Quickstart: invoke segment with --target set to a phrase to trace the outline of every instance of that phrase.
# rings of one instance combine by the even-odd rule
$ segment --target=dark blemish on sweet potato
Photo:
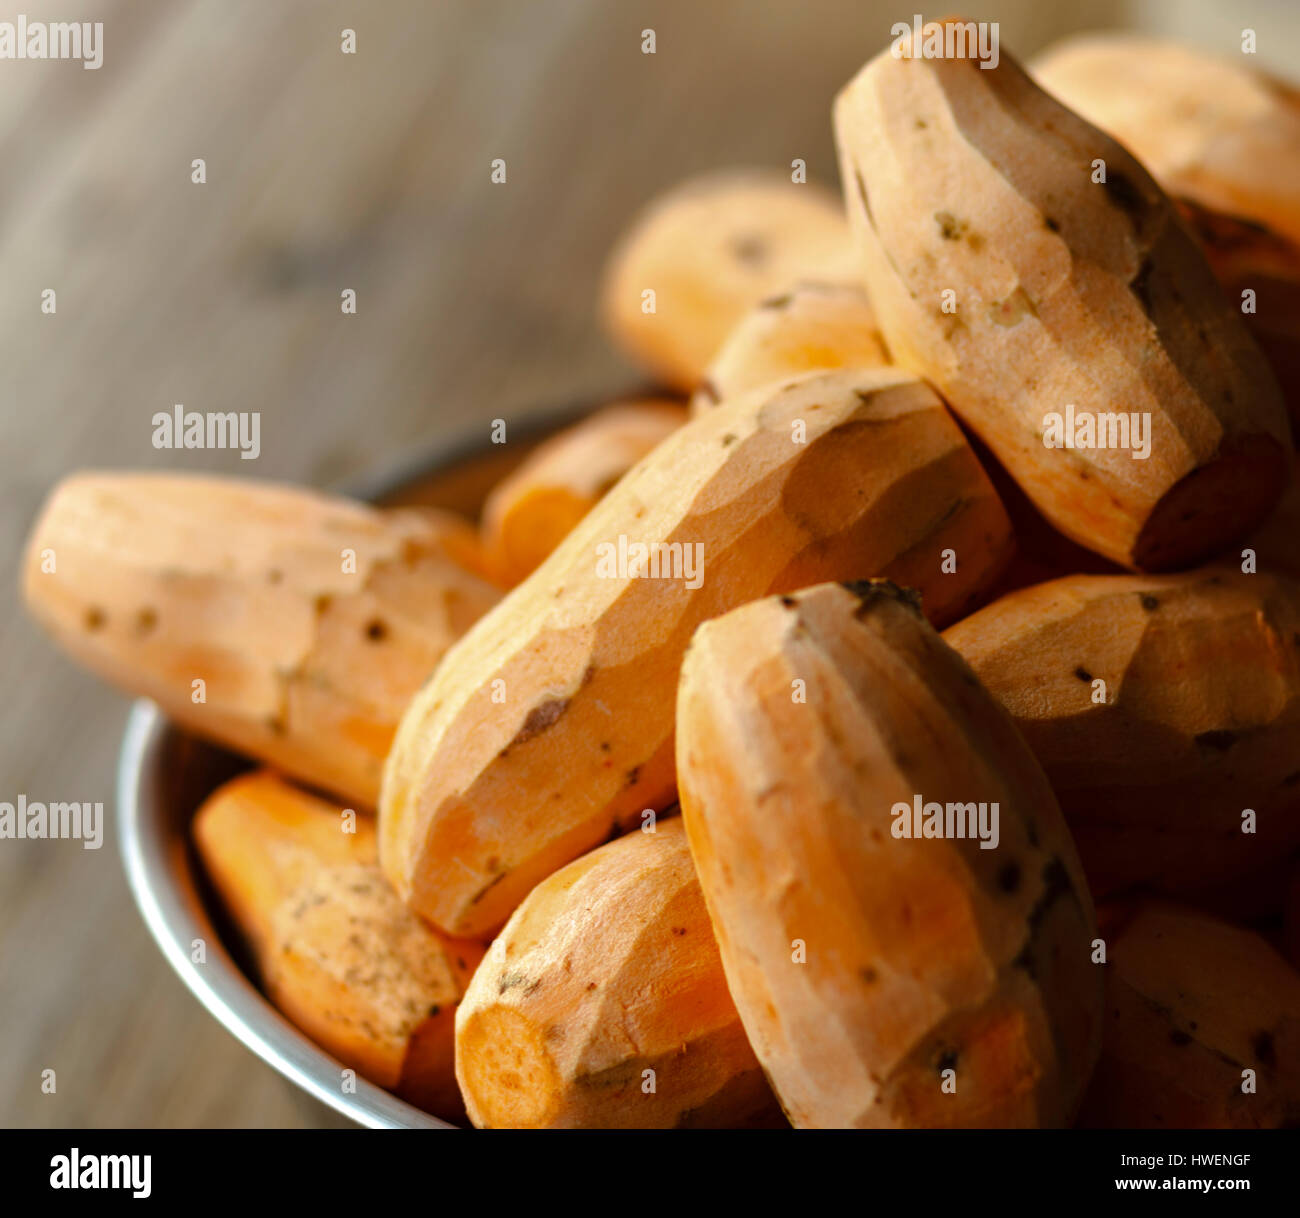
[[[628,771],[626,777],[626,785],[631,786],[635,785],[639,781],[641,766],[635,766]]]
[[[760,308],[767,309],[784,309],[790,304],[793,298],[792,293],[784,293],[775,296],[769,297],[760,302]]]
[[[749,233],[738,237],[733,240],[731,246],[732,252],[738,260],[747,265],[756,267],[767,261],[768,251],[767,243],[760,237]]]
[[[1140,594],[1140,603],[1142,608],[1148,612],[1158,610],[1160,602],[1157,597],[1149,594]]]
[[[860,170],[855,169],[855,178],[857,190],[863,205],[866,218],[873,229],[875,228],[874,220],[869,201],[868,191]]]
[[[721,441],[722,447],[727,447],[736,442],[738,438],[735,433],[727,433],[722,437]]]
[[[984,247],[985,242],[982,234],[971,232],[966,235],[967,242],[973,253],[980,253]]]
[[[797,605],[797,601],[795,597],[790,595],[782,595],[780,598],[780,603],[783,607],[792,608]]]
[[[721,395],[714,382],[708,378],[703,378],[698,385],[698,391],[705,397],[715,404],[721,401]]]
[[[313,604],[314,610],[317,616],[322,615],[329,609],[333,599],[327,594],[321,594],[316,597]]]
[[[487,893],[496,885],[505,879],[506,873],[502,872],[495,876],[482,888],[478,891],[470,901],[470,905],[475,905],[480,902]]]
[[[950,212],[944,211],[935,212],[933,218],[939,227],[942,238],[946,240],[959,240],[967,228],[966,223],[953,216]]]
[[[441,1013],[441,1006],[436,1003],[430,1006],[427,1017],[430,1018],[435,1018]]]
[[[1112,204],[1135,220],[1140,219],[1146,209],[1146,202],[1132,181],[1122,172],[1110,171],[1102,184]]]
[[[915,589],[902,587],[892,581],[883,579],[857,581],[842,581],[841,586],[857,597],[860,603],[854,612],[855,618],[862,619],[879,603],[886,601],[893,601],[901,604],[910,609],[919,616],[922,611],[920,594]]]
[[[1014,862],[1009,862],[1000,869],[997,878],[998,887],[1004,892],[1013,893],[1019,888],[1021,881],[1021,871],[1019,865]]]
[[[865,984],[872,985],[878,981],[878,974],[873,967],[867,966],[859,970],[859,975]]]
[[[147,605],[138,612],[136,620],[137,631],[141,634],[148,634],[156,627],[158,619],[157,611]]]
[[[286,726],[282,718],[278,716],[272,716],[267,719],[266,723],[269,730],[273,735],[282,736],[286,734]]]
[[[459,969],[463,970],[467,968],[466,962],[462,956],[456,956],[456,963]]]
[[[521,987],[527,987],[529,983],[527,976],[520,970],[510,970],[500,976],[498,983],[498,995],[501,995],[512,989]],[[525,988],[525,993],[530,992]]]
[[[926,129],[928,125],[924,118],[917,117],[914,122],[915,127],[918,129]]]
[[[597,669],[595,663],[589,663],[584,670],[581,682],[581,686],[587,685],[596,675]]]
[[[1151,277],[1154,269],[1152,261],[1148,258],[1144,259],[1129,286],[1131,291],[1139,302],[1144,312],[1148,317],[1152,316],[1153,308],[1151,292]]]
[[[1081,666],[1074,669],[1074,675],[1080,680],[1089,684],[1093,679],[1092,674]]]
[[[872,389],[866,389],[854,388],[855,395],[862,403],[867,404],[871,403],[880,391]]]
[[[1037,931],[1056,902],[1065,894],[1074,895],[1069,875],[1060,859],[1054,857],[1045,864],[1042,875],[1043,889],[1026,919],[1028,933],[1024,947],[1013,961],[1013,966],[1022,968],[1030,978],[1036,978],[1036,966],[1033,956],[1034,942]],[[1035,836],[1031,821],[1030,831],[1031,843]]]
[[[594,981],[588,983],[586,987],[587,992],[595,991],[598,987],[598,983]]]
[[[1262,1064],[1269,1067],[1276,1066],[1276,1055],[1273,1035],[1268,1030],[1262,1030],[1255,1033],[1252,1039],[1252,1049],[1257,1060]]]
[[[1052,907],[1060,897],[1073,892],[1069,874],[1060,858],[1054,857],[1045,864],[1042,877],[1043,890],[1028,916],[1027,921],[1032,934],[1039,927]]]
[[[551,727],[562,717],[569,703],[569,698],[549,700],[533,708],[527,716],[522,726],[507,746],[505,751],[532,739]]]
[[[566,1034],[564,1026],[560,1024],[554,1024],[547,1027],[544,1032],[544,1039],[548,1042],[559,1042],[564,1040]]]
[[[92,606],[86,609],[84,616],[84,626],[89,631],[97,631],[105,625],[107,620],[105,612],[97,606]]]
[[[1058,221],[1049,216],[1044,216],[1044,225],[1046,229],[1054,233],[1060,233],[1060,225]]]
[[[607,741],[602,741],[599,746],[602,752],[609,752],[611,749],[611,742]]]
[[[953,1049],[945,1049],[938,1057],[936,1061],[936,1073],[941,1075],[948,1070],[956,1070],[959,1058],[957,1050]]]
[[[1230,730],[1211,730],[1195,735],[1195,744],[1204,748],[1222,752],[1227,750],[1233,746],[1239,738],[1239,734]]]
[[[672,927],[672,934],[676,937],[681,937],[687,934],[687,928],[683,927]]]
[[[365,635],[368,640],[372,642],[381,642],[387,637],[388,629],[386,623],[382,620],[377,618],[369,621],[365,628]]]
[[[272,584],[278,584],[282,582],[283,578],[283,572],[276,568],[272,568],[267,573],[268,582]]]

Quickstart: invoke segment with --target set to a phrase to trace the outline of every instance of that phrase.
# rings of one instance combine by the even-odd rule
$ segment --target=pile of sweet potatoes
[[[477,522],[426,508],[385,510],[289,488],[189,476],[79,474],[56,488],[32,534],[24,585],[29,609],[76,658],[125,689],[154,698],[179,725],[261,763],[212,794],[194,818],[194,842],[274,1004],[341,1063],[438,1114],[488,1127],[1276,1126],[1300,1121],[1300,505],[1291,480],[1300,391],[1286,337],[1300,322],[1300,100],[1274,81],[1159,43],[1093,39],[1047,57],[1039,84],[1011,59],[928,56],[906,37],[862,68],[833,107],[844,197],[762,170],[715,174],[670,192],[636,220],[611,258],[602,305],[615,341],[664,385],[662,398],[617,403],[552,436],[493,490]],[[1188,105],[1188,70],[1216,80],[1215,104]]]

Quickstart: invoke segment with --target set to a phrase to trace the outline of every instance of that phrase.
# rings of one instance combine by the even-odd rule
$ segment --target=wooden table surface
[[[31,20],[103,20],[106,62],[97,72],[73,63],[0,61],[0,561],[5,573],[0,665],[0,799],[105,801],[106,844],[91,852],[72,842],[0,842],[0,1126],[307,1126],[334,1123],[260,1063],[197,1005],[158,954],[129,898],[114,844],[113,774],[127,701],[74,668],[25,620],[16,594],[23,538],[44,495],[61,475],[83,466],[203,469],[331,487],[394,462],[431,439],[566,401],[596,398],[638,380],[604,344],[593,310],[602,257],[640,202],[683,177],[718,165],[807,161],[811,175],[835,182],[828,108],[835,90],[885,41],[897,7],[854,0],[390,0],[365,4],[312,0],[26,0]],[[153,414],[179,403],[192,410],[260,410],[262,456],[241,462],[236,452],[157,452],[151,445]],[[1028,0],[983,6],[1012,49],[1026,55],[1083,20]],[[1116,23],[1119,5],[1099,3],[1086,15],[1088,25]],[[357,29],[358,54],[341,54],[340,32]],[[342,289],[357,291],[357,316],[340,313]],[[490,182],[490,161],[507,160],[507,184]],[[641,54],[643,28],[656,29],[657,54]],[[40,312],[44,289],[57,291],[57,314]],[[206,160],[207,184],[191,183],[193,159]],[[53,1069],[58,1090],[42,1093],[42,1071]]]

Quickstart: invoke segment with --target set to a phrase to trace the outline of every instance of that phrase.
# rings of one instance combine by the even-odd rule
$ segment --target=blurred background
[[[0,842],[0,1126],[332,1125],[210,1018],[170,972],[133,909],[115,849],[112,785],[126,702],[66,662],[21,614],[16,571],[24,537],[50,485],[79,466],[203,469],[335,488],[395,464],[443,436],[487,435],[491,420],[614,395],[641,379],[606,347],[594,316],[600,268],[611,243],[643,201],[686,176],[715,166],[807,162],[810,176],[836,182],[829,109],[833,95],[915,7],[857,0],[9,0],[0,21],[103,21],[104,66],[91,72],[74,62],[0,60],[0,598],[0,795],[105,802],[105,846],[94,852],[72,842]],[[1251,0],[1245,10],[1209,0],[1100,0],[1083,6],[1021,0],[926,11],[1000,22],[1003,52],[1023,58],[1078,29],[1125,27],[1167,33],[1227,54],[1238,52],[1243,25],[1257,30],[1259,65],[1289,75],[1300,23],[1294,0]],[[151,417],[179,403],[191,411],[261,411],[261,458],[242,462],[237,451],[155,451]],[[656,30],[657,54],[641,54],[641,30]],[[343,289],[357,292],[356,316],[340,313]],[[357,54],[341,54],[341,32],[356,30]],[[507,161],[507,183],[490,181],[493,158]],[[57,1093],[41,1093],[44,1069],[57,1070]],[[56,290],[57,314],[42,314],[41,293]],[[190,182],[194,159],[206,161],[207,184]]]

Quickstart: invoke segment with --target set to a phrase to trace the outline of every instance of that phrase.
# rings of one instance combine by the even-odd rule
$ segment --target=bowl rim
[[[140,698],[131,707],[124,734],[117,774],[118,845],[130,890],[143,920],[167,962],[200,1004],[255,1055],[325,1106],[368,1128],[457,1128],[405,1102],[357,1074],[354,1095],[326,1083],[347,1068],[287,1020],[251,982],[230,955],[204,905],[190,861],[147,810],[162,806],[161,754],[171,723],[151,700]],[[194,940],[204,941],[207,961],[196,964],[191,955]]]
[[[249,1050],[296,1086],[332,1110],[367,1128],[459,1129],[356,1074],[352,1095],[326,1082],[348,1067],[320,1048],[275,1008],[230,954],[209,912],[185,840],[165,830],[159,812],[165,805],[163,758],[169,732],[180,731],[149,698],[138,698],[130,708],[117,761],[116,790],[118,847],[133,900],[161,954],[200,1004]],[[369,502],[381,501],[422,477],[432,477],[489,450],[481,422],[443,435],[380,472],[361,475],[336,492]],[[528,441],[539,440],[608,403],[663,394],[641,386],[595,399],[532,410],[509,424],[514,435]],[[207,961],[199,965],[191,955],[196,938],[204,941]]]

